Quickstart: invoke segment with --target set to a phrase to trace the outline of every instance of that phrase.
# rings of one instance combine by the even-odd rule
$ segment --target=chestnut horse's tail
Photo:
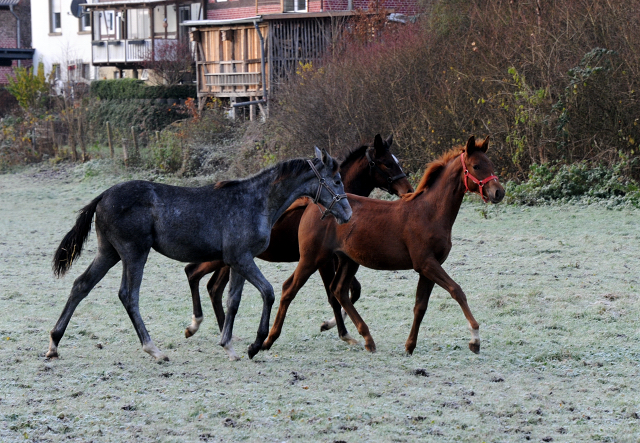
[[[75,225],[65,236],[61,242],[54,255],[52,266],[54,275],[58,277],[64,276],[76,259],[80,257],[83,245],[87,238],[91,229],[92,221],[97,205],[102,199],[104,194],[101,194],[85,207],[80,210]]]

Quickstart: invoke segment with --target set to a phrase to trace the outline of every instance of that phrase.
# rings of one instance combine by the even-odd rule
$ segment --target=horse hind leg
[[[49,349],[45,356],[48,358],[58,358],[58,345],[78,304],[84,299],[95,286],[120,259],[114,248],[110,245],[100,245],[97,255],[84,273],[75,280],[70,294],[65,306],[56,324],[50,333],[50,340]]]
[[[143,350],[149,354],[157,360],[162,360],[169,361],[168,357],[155,345],[149,334],[141,317],[139,310],[139,291],[142,280],[144,267],[148,254],[148,250],[134,259],[123,260],[123,271],[121,287],[118,295],[132,322],[135,330],[142,345]]]
[[[332,281],[337,278],[336,275],[333,264],[325,264],[319,268],[319,272],[323,281],[329,302],[334,312],[334,317],[330,321],[325,321],[321,327],[321,332],[329,329],[337,325],[338,327],[338,335],[340,339],[351,345],[355,345],[360,343],[350,335],[347,331],[343,316],[342,321],[336,321],[336,318],[340,317],[344,311],[339,302],[332,294],[331,289]]]

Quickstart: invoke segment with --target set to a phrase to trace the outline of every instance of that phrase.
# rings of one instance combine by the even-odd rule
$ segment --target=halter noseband
[[[471,192],[468,186],[467,177],[471,179],[479,188],[479,193],[484,203],[488,203],[488,199],[485,198],[483,191],[483,186],[487,183],[492,180],[498,181],[498,177],[496,175],[492,175],[480,181],[475,176],[471,175],[466,166],[464,158],[465,152],[463,151],[460,156],[461,161],[464,173],[464,181],[465,187],[467,192]]]
[[[347,198],[347,194],[338,194],[333,191],[327,184],[323,176],[321,176],[311,160],[307,160],[307,161],[316,175],[319,181],[318,189],[315,197],[313,201],[319,208],[322,215],[320,220],[322,220],[328,215],[335,204],[341,200]],[[318,203],[321,195],[322,187],[325,187],[328,191],[333,197],[332,201],[328,208],[323,212]]]
[[[369,164],[370,170],[370,174],[373,175],[374,168],[382,175],[387,177],[386,180],[388,184],[388,188],[380,187],[385,190],[389,193],[391,193],[391,184],[396,181],[407,176],[401,169],[401,173],[395,176],[392,176],[387,172],[381,169],[371,157],[369,153],[369,149],[367,149],[365,153]]]

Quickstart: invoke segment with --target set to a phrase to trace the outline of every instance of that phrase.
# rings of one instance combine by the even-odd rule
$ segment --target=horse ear
[[[477,148],[476,149],[475,137],[472,135],[468,140],[465,150],[467,154],[467,155],[471,155]]]
[[[378,157],[383,156],[387,148],[387,147],[383,141],[379,133],[375,136],[374,143],[374,147],[376,152],[376,156]]]
[[[487,136],[482,143],[480,150],[486,154],[487,151],[489,146],[489,136]]]
[[[316,158],[324,162],[323,159],[323,154],[324,148],[322,152],[317,146],[314,147],[315,151],[315,154]]]
[[[390,148],[392,146],[393,142],[393,134],[390,134],[386,140],[385,141],[388,148]]]

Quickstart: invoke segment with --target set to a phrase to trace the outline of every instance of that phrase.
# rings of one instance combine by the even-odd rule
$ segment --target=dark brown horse
[[[384,141],[379,134],[375,137],[373,145],[364,145],[350,152],[341,164],[339,169],[346,191],[357,195],[368,196],[375,187],[384,189],[393,195],[401,195],[414,191],[396,159],[390,151],[393,140],[391,135]],[[193,312],[192,322],[185,331],[185,336],[190,337],[196,333],[203,319],[199,289],[199,281],[208,273],[215,272],[207,284],[207,288],[219,326],[222,331],[225,315],[222,304],[222,298],[225,287],[229,280],[229,267],[222,261],[187,264],[185,268],[192,296]],[[301,217],[310,202],[308,199],[300,199],[293,204],[278,220],[273,227],[269,247],[257,257],[270,262],[296,262],[300,259],[297,232]],[[360,283],[354,278],[351,285],[352,298],[360,298]],[[351,344],[357,341],[347,334],[340,337]]]
[[[333,270],[333,256],[340,258],[335,277],[330,281],[330,290],[334,297],[330,297],[340,335],[347,334],[340,311],[341,304],[364,338],[366,350],[375,351],[375,344],[366,325],[349,299],[347,287],[360,265],[379,270],[397,270],[414,269],[419,275],[414,312],[414,320],[405,349],[410,355],[416,346],[419,327],[425,314],[432,289],[436,283],[449,292],[459,304],[468,322],[471,333],[470,349],[477,353],[480,348],[479,327],[470,310],[464,293],[442,267],[452,247],[451,232],[465,193],[469,191],[479,193],[483,199],[497,204],[504,196],[504,190],[495,176],[493,164],[486,155],[488,138],[478,144],[472,136],[465,147],[454,148],[428,166],[415,192],[395,201],[383,201],[348,195],[353,214],[348,224],[338,225],[332,220],[320,220],[310,207],[306,210],[301,220],[299,229],[300,261],[294,273],[284,284],[279,308],[273,326],[261,349],[269,349],[280,334],[288,307],[299,290],[316,270]]]

